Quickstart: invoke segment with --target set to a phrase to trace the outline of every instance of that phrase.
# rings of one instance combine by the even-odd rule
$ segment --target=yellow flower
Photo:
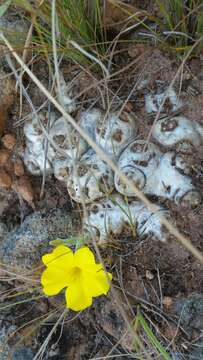
[[[101,263],[96,265],[94,255],[88,247],[79,248],[74,254],[71,249],[64,245],[59,245],[54,249],[52,253],[44,255],[41,259],[47,268],[43,273],[41,277],[41,281],[44,293],[49,296],[58,294],[62,289],[67,288],[65,294],[67,307],[72,310],[79,311],[89,307],[92,303],[92,298],[104,294],[106,295],[110,287],[110,281],[113,276],[109,273],[106,274]]]

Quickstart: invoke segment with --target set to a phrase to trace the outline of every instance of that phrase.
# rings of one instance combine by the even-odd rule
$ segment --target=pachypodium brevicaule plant
[[[75,311],[80,311],[92,305],[93,298],[102,295],[107,295],[110,287],[110,281],[112,280],[112,276],[109,272],[105,272],[103,265],[95,262],[95,258],[93,252],[86,246],[81,247],[74,252],[68,247],[62,244],[56,247],[51,253],[42,256],[42,261],[46,267],[41,277],[41,283],[43,287],[43,292],[48,296],[56,295],[64,289],[65,289],[66,307]]]

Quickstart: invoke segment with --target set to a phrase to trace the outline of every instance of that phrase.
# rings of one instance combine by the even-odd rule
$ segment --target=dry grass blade
[[[18,55],[3,34],[0,34],[0,36],[14,56],[17,61],[23,68],[27,73],[33,81],[49,100],[59,111],[64,117],[78,132],[88,143],[95,151],[102,160],[106,162],[125,184],[133,190],[135,195],[144,203],[151,212],[156,213],[158,207],[151,203],[143,193],[125,176],[115,164],[99,146],[86,134],[74,120],[63,108],[43,85],[26,65]],[[160,219],[165,226],[171,234],[175,236],[180,243],[189,251],[203,264],[203,256],[198,249],[193,246],[189,239],[182,235],[164,216],[160,216]]]
[[[33,360],[42,359],[42,357],[44,353],[46,350],[48,344],[53,334],[63,318],[66,316],[68,310],[66,309],[65,309],[60,316],[53,327],[52,328],[52,329],[49,334],[46,338],[44,342],[38,351]]]

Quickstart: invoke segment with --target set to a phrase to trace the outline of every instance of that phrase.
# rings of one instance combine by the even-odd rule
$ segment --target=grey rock
[[[49,241],[59,238],[67,238],[76,234],[79,227],[80,222],[79,218],[74,218],[71,213],[60,209],[55,209],[45,214],[42,212],[36,212],[26,217],[22,225],[12,231],[0,245],[0,261],[11,266],[14,266],[22,270],[31,269],[40,261],[41,257],[49,248]]]
[[[2,216],[2,215],[5,210],[9,205],[9,199],[10,195],[9,191],[6,190],[2,188],[0,188],[0,216]]]
[[[0,320],[0,360],[8,360],[11,352],[10,346],[8,344],[8,338],[10,334],[16,330],[16,326],[12,324],[12,321],[3,317]]]
[[[0,18],[0,31],[4,32],[6,37],[10,40],[14,40],[18,41],[18,44],[25,39],[29,28],[28,26],[28,22],[22,20],[15,16],[11,16],[9,17],[5,15]]]
[[[3,239],[7,236],[8,232],[8,229],[6,225],[2,222],[0,220],[0,241],[5,240]]]
[[[184,354],[177,352],[175,352],[171,354],[172,360],[203,360],[203,338],[197,342],[193,344],[187,353],[188,354]]]
[[[203,295],[197,294],[193,295],[190,295],[192,296],[178,300],[174,303],[173,310],[176,315],[180,317],[181,326],[182,326],[189,335],[191,335],[194,330],[198,331],[203,331]]]
[[[12,360],[33,360],[34,356],[34,355],[33,351],[29,348],[28,347],[24,347],[16,351],[12,354]]]
[[[11,320],[7,321],[5,317],[0,320],[0,360],[33,360],[34,356],[33,352],[30,348],[26,347],[18,348],[20,349],[15,350],[9,345],[8,341],[9,337],[17,328],[15,325],[11,324],[12,322]],[[15,338],[17,336],[18,340],[20,340],[19,336],[15,334]]]
[[[186,356],[186,357],[181,358],[181,354],[177,353],[174,357],[174,360],[184,359],[193,360],[203,360],[203,295],[199,294],[194,294],[187,298],[183,298],[176,301],[173,306],[173,311],[180,319],[181,326],[184,328],[189,337],[193,337],[192,336],[194,332],[199,332],[200,339],[195,343],[193,343]]]
[[[184,355],[181,354],[177,352],[175,352],[171,354],[172,360],[184,360]]]
[[[192,346],[192,349],[189,356],[189,360],[202,360],[203,358],[203,336],[202,334],[202,338]]]

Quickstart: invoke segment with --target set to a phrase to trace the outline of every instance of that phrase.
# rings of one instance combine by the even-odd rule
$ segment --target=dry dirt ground
[[[112,270],[116,289],[120,302],[131,320],[135,317],[138,303],[154,327],[155,334],[165,346],[171,342],[170,348],[174,353],[180,353],[184,355],[183,359],[188,359],[192,343],[201,336],[199,328],[183,326],[179,323],[180,313],[174,309],[178,301],[201,293],[203,288],[202,267],[198,261],[175,240],[171,236],[167,243],[156,242],[150,239],[142,240],[128,236],[124,236],[100,251]],[[148,135],[155,117],[146,113],[143,96],[157,87],[157,81],[164,86],[169,85],[178,70],[178,59],[173,55],[147,45],[122,46],[120,52],[114,57],[113,71],[118,71],[118,75],[108,83],[109,95],[103,86],[84,91],[91,85],[97,82],[100,76],[86,74],[77,67],[64,62],[61,68],[67,81],[78,75],[75,81],[75,93],[85,92],[79,99],[81,110],[88,108],[94,101],[96,106],[103,107],[99,89],[103,94],[106,103],[108,95],[112,100],[112,94],[117,94],[112,103],[112,108],[119,106],[118,99],[124,100],[131,94],[126,106],[135,113],[139,128],[139,136],[145,139]],[[64,323],[59,325],[51,339],[44,356],[45,359],[81,359],[102,358],[108,354],[113,355],[115,359],[134,359],[130,335],[122,337],[127,328],[117,306],[109,294],[108,298],[97,299],[92,307],[75,318],[75,314],[69,312]],[[40,200],[40,192],[42,179],[26,173],[26,169],[16,173],[16,162],[20,160],[24,145],[22,125],[19,121],[19,93],[9,109],[3,134],[14,134],[17,143],[9,151],[9,162],[5,163],[11,178],[12,185],[0,190],[0,213],[1,221],[6,224],[9,231],[22,223],[27,216],[39,210],[46,214],[57,208],[71,213],[73,217],[79,217],[81,212],[77,205],[72,203],[63,185],[52,176],[47,177],[44,193],[44,197]],[[200,56],[189,59],[182,74],[181,91],[182,106],[178,112],[203,125],[203,62]],[[171,220],[183,234],[187,236],[198,250],[202,251],[203,224],[202,223],[203,209],[202,205],[194,209],[183,208],[170,202],[159,199],[152,199],[164,204],[170,211]],[[14,347],[16,359],[32,359],[53,326],[53,321],[37,329],[31,337],[27,336],[32,328],[28,323],[9,344],[15,344],[19,338],[26,337],[22,348]],[[36,317],[45,314],[56,306],[55,301],[43,298],[34,303],[16,305],[6,316],[9,323],[18,327]],[[191,166],[191,175],[194,183],[202,193],[203,187],[203,145],[186,157]],[[34,105],[38,107],[46,100],[25,74],[23,83],[27,85]],[[47,65],[38,57],[33,66],[33,71],[44,84],[48,85]],[[30,112],[28,104],[23,99],[22,118]],[[143,79],[147,79],[147,86],[140,87],[139,85]],[[19,185],[21,177],[26,183],[26,189]],[[178,77],[175,86],[177,92],[180,86],[180,77]],[[165,113],[171,114],[170,107],[165,107]],[[142,334],[144,340],[150,350],[149,343]],[[2,314],[2,327],[6,321]],[[2,142],[0,155],[5,148]],[[137,81],[136,89],[132,90]],[[10,71],[5,66],[4,71]],[[12,280],[8,286],[12,287]]]

